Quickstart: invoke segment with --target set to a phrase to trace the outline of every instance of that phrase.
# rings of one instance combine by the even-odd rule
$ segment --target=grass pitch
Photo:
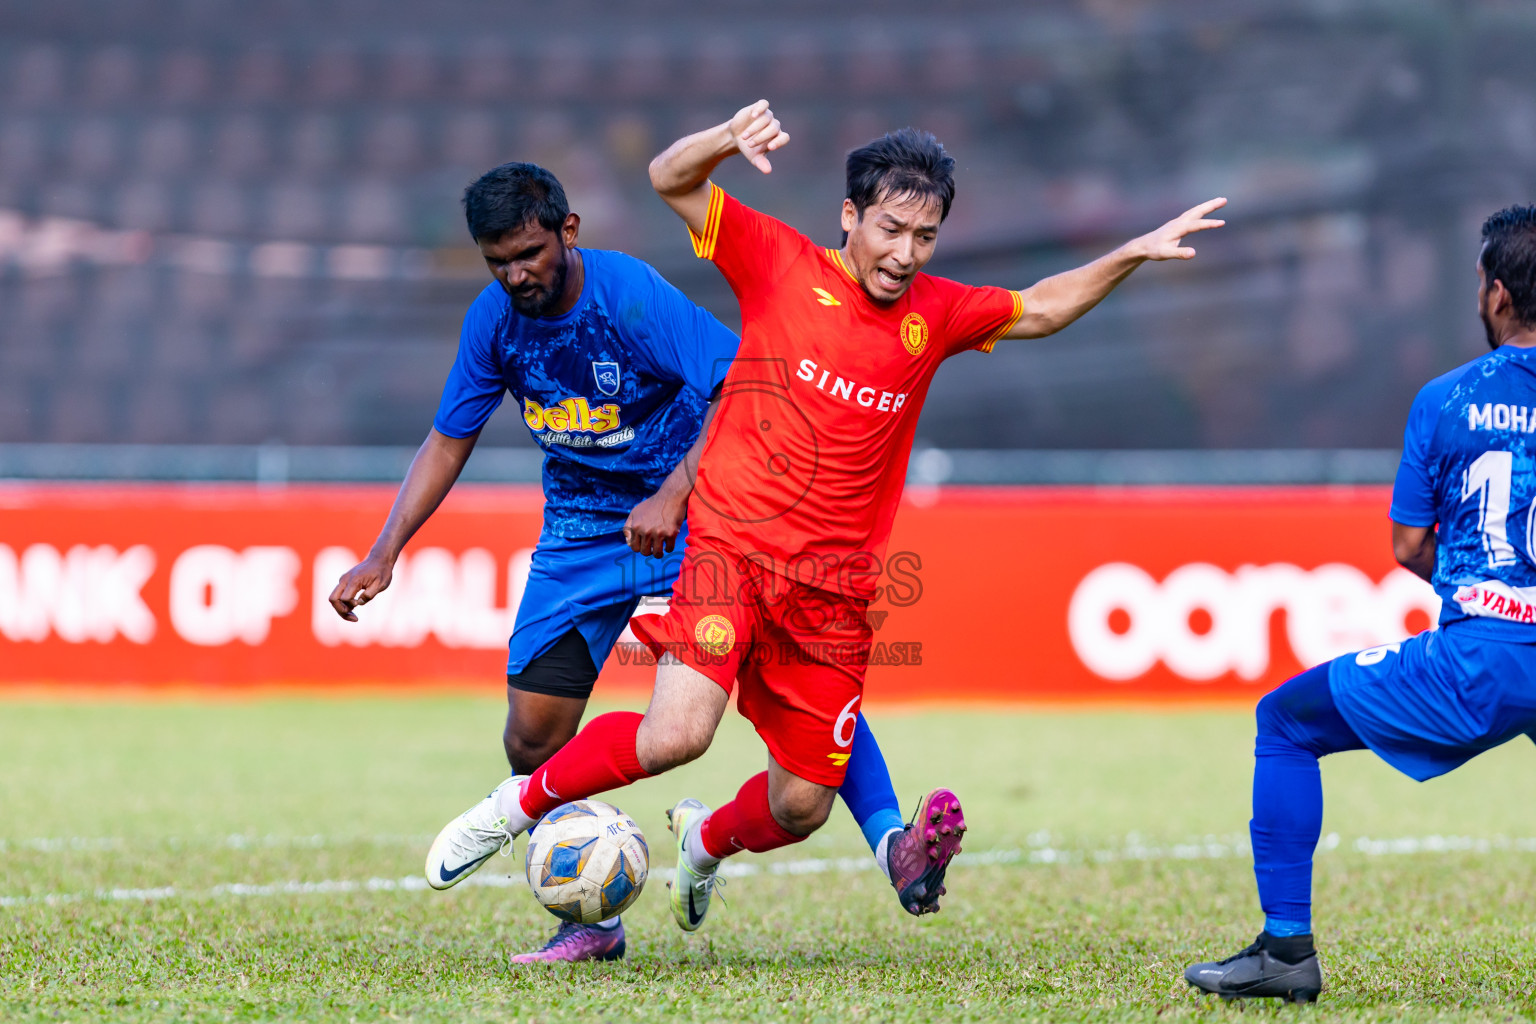
[[[1179,977],[1186,962],[1235,951],[1260,927],[1245,843],[1252,726],[1244,712],[876,711],[870,714],[905,801],[931,783],[951,784],[966,800],[971,861],[953,868],[943,914],[916,921],[900,911],[844,809],[809,842],[770,857],[744,858],[702,932],[687,937],[670,922],[661,881],[670,853],[662,810],[684,794],[718,804],[765,761],[762,745],[734,713],[702,762],[611,796],[645,828],[658,862],[647,891],[626,921],[630,954],[621,964],[513,968],[506,954],[540,944],[555,924],[516,880],[523,850],[482,870],[475,884],[439,894],[416,887],[430,835],[500,778],[500,701],[445,697],[110,703],[0,701],[0,1020],[482,1021],[782,1019],[786,1020],[1199,1019],[1306,1012],[1322,1020],[1503,1020],[1536,1016],[1536,842],[1536,764],[1521,740],[1444,779],[1418,787],[1362,752],[1325,761],[1329,837],[1318,864],[1318,924],[1328,988],[1319,1007],[1301,1011],[1271,1002],[1229,1005],[1192,993]]]

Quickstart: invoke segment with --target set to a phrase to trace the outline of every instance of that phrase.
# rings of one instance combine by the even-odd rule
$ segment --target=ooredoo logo
[[[1404,569],[1396,569],[1377,583],[1355,566],[1333,563],[1309,570],[1285,563],[1240,566],[1233,572],[1207,563],[1190,563],[1175,570],[1160,582],[1136,565],[1110,562],[1093,570],[1077,586],[1067,611],[1071,644],[1083,664],[1105,680],[1133,680],[1161,662],[1174,673],[1192,681],[1212,680],[1231,672],[1248,681],[1264,677],[1270,666],[1270,623],[1275,611],[1286,612],[1286,638],[1297,660],[1309,667],[1353,651],[1402,640],[1413,631],[1434,625],[1441,602],[1431,586]]]

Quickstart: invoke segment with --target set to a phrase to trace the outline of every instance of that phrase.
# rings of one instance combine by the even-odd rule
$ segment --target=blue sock
[[[1339,712],[1332,696],[1327,663],[1300,674],[1259,701],[1250,833],[1260,904],[1266,916],[1265,930],[1279,938],[1311,933],[1312,861],[1322,826],[1323,802],[1319,757],[1342,750],[1361,749],[1365,746]]]
[[[839,794],[855,818],[872,852],[876,851],[882,838],[893,829],[902,829],[904,824],[889,772],[879,746],[861,713],[857,719],[856,728],[844,782],[839,790]]]
[[[1266,916],[1265,930],[1278,937],[1311,933],[1312,858],[1321,830],[1323,803],[1318,757],[1283,737],[1259,735],[1256,742],[1250,834],[1260,902]]]

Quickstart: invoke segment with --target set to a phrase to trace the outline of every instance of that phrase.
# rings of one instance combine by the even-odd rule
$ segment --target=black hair
[[[1510,294],[1515,318],[1524,327],[1536,326],[1536,206],[1525,205],[1508,207],[1490,216],[1482,225],[1482,238],[1485,244],[1480,256],[1480,261],[1488,286],[1497,280],[1502,282]]]
[[[942,204],[941,220],[948,215],[955,193],[953,174],[955,163],[932,133],[907,127],[890,133],[849,153],[846,162],[846,197],[852,201],[859,216],[870,206],[885,199],[898,198],[938,199]]]
[[[556,177],[546,169],[531,163],[510,162],[490,170],[466,187],[462,200],[469,232],[475,240],[494,241],[533,222],[548,230],[558,231],[570,212],[565,192]]]

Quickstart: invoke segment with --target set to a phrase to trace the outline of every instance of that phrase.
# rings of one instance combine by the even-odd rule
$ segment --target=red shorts
[[[739,682],[738,709],[755,727],[779,766],[806,780],[836,788],[842,784],[851,749],[872,639],[866,601],[799,584],[746,559],[726,545],[691,536],[667,614],[638,616],[631,620],[632,631],[659,658],[668,652],[730,691]]]

